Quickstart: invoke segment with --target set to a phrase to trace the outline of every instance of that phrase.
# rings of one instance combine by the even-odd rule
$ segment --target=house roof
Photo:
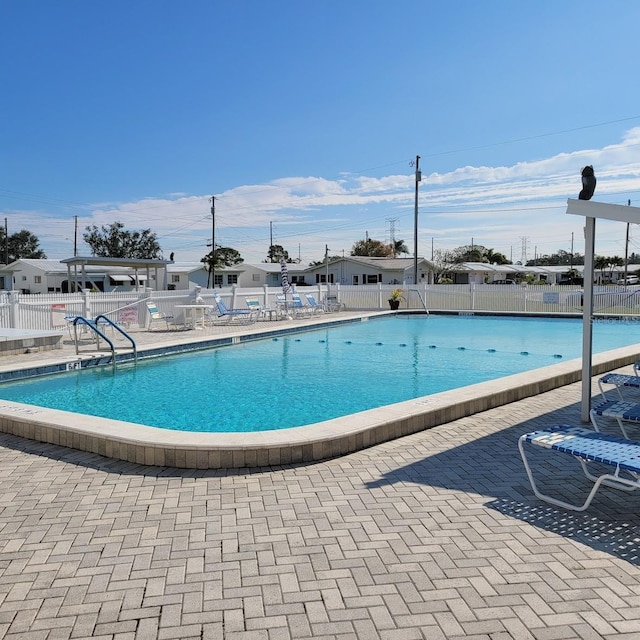
[[[76,265],[97,265],[105,267],[117,266],[135,268],[162,267],[172,262],[168,260],[155,259],[114,258],[110,257],[85,256],[73,256],[75,257],[60,260],[60,262],[71,266]]]
[[[341,261],[346,261],[359,263],[377,269],[385,271],[403,271],[412,268],[414,263],[414,258],[392,258],[382,257],[347,256],[331,260],[329,264],[334,264]],[[426,259],[422,258],[418,258],[419,263],[429,263]],[[317,265],[313,268],[323,267],[325,265]]]

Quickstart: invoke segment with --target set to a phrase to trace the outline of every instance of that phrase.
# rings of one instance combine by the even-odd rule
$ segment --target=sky
[[[111,0],[105,3],[82,0],[0,0],[0,213],[10,235],[25,228],[35,234],[48,258],[60,259],[92,253],[82,237],[88,227],[122,222],[127,230],[155,232],[166,258],[173,252],[175,261],[198,261],[209,252],[215,228],[215,245],[235,248],[248,263],[264,262],[271,242],[305,265],[329,255],[349,255],[354,243],[367,237],[382,241],[403,240],[413,254],[415,222],[415,163],[418,155],[422,178],[418,187],[418,255],[430,259],[435,252],[472,244],[493,248],[515,262],[564,250],[584,253],[583,218],[566,214],[567,198],[578,197],[581,167],[593,164],[598,182],[593,201],[640,206],[640,86],[637,81],[637,29],[640,24],[640,3],[629,0],[544,0],[534,3],[505,0],[366,0],[182,0]],[[611,256],[640,251],[640,227],[631,224],[628,248],[624,223],[597,221],[595,254]]]

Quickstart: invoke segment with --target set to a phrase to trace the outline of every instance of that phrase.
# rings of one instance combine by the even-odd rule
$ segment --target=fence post
[[[379,288],[378,296],[379,300],[378,305],[378,307],[381,311],[383,308],[382,289],[382,283],[378,283],[378,290]]]
[[[84,318],[91,319],[91,312],[92,314],[90,297],[91,289],[82,289],[83,304],[83,308],[82,315]]]
[[[267,308],[268,307],[270,306],[269,299],[269,288],[268,284],[264,284],[266,285],[263,285],[263,292],[264,298],[263,307]]]
[[[16,290],[9,290],[8,293],[8,300],[10,305],[9,310],[9,320],[10,328],[16,329],[23,328],[19,324],[19,315],[18,313],[20,292]]]
[[[476,288],[475,287],[475,283],[470,283],[470,309],[473,310],[475,309],[475,292]]]
[[[527,305],[527,284],[528,283],[524,282],[521,285],[522,289],[521,304],[521,309],[522,311],[526,311]]]

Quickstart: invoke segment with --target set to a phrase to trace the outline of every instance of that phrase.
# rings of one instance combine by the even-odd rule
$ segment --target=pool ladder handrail
[[[137,363],[137,349],[136,344],[131,336],[104,314],[99,314],[94,320],[90,320],[81,316],[76,316],[73,321],[74,329],[74,339],[77,356],[80,354],[79,349],[77,331],[77,327],[78,323],[83,324],[93,331],[110,346],[112,354],[112,362],[114,370],[116,365],[115,350],[115,345],[98,327],[99,322],[102,321],[121,333],[124,337],[130,341],[133,349],[134,363]]]
[[[409,291],[417,293],[420,300],[425,311],[427,315],[429,315],[429,311],[426,305],[426,303],[422,296],[421,292],[417,289],[410,289]]]

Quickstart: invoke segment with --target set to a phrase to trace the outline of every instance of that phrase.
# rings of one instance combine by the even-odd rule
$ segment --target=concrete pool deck
[[[286,465],[240,470],[190,470],[142,465],[0,433],[0,637],[10,640],[174,640],[635,640],[640,632],[640,495],[604,489],[585,513],[571,513],[536,500],[532,493],[516,446],[520,434],[551,424],[579,422],[580,383],[575,383],[336,458],[306,465]],[[567,465],[563,455],[535,459],[546,485],[564,495],[586,492],[588,486],[578,466]]]
[[[526,398],[580,380],[581,360],[575,359],[528,372],[362,412],[310,425],[280,430],[236,433],[210,433],[175,431],[0,400],[0,431],[38,441],[65,446],[139,464],[185,468],[208,469],[258,467],[285,464],[308,463],[342,455]],[[211,344],[219,339],[230,342],[261,335],[273,336],[275,332],[296,330],[333,322],[359,321],[378,314],[351,314],[341,313],[291,322],[262,322],[257,324],[216,326],[202,331],[132,331],[139,352],[165,353],[173,349]],[[98,351],[89,336],[77,355],[72,340],[62,340],[62,348],[52,352],[34,353],[4,357],[0,362],[0,378],[19,368],[29,368],[38,373],[56,366],[60,368],[95,365],[108,359],[106,350]],[[640,359],[638,345],[595,355],[593,359],[594,375],[626,366]],[[129,357],[132,351],[126,342],[117,348],[122,356]]]

